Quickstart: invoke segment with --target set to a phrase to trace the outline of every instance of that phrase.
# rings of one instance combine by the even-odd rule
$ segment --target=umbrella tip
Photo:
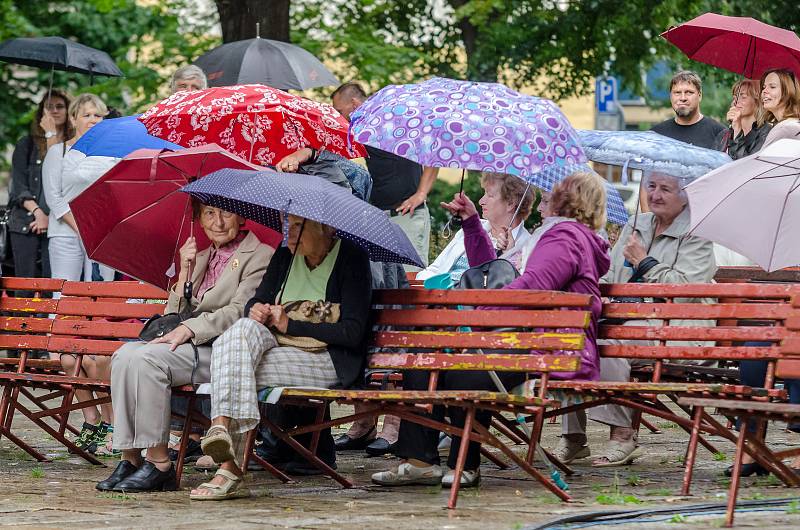
[[[260,38],[260,22],[256,22],[256,38]]]

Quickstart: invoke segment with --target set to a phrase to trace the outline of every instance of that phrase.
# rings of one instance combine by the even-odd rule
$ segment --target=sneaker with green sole
[[[88,422],[84,422],[79,435],[72,442],[81,449],[88,452],[93,453],[96,448],[95,438],[99,429],[101,424],[95,425],[89,424]]]

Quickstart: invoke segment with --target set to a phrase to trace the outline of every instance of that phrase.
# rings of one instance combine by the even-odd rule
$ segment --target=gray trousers
[[[403,230],[422,259],[423,263],[427,266],[428,263],[431,225],[430,217],[430,213],[427,205],[423,203],[411,214],[390,216],[390,220],[399,226]],[[409,272],[414,272],[421,269],[410,265],[404,265],[405,270]]]
[[[171,387],[190,384],[195,352],[191,345],[183,344],[170,353],[168,344],[150,344],[143,342],[132,342],[124,345],[113,354],[111,362],[111,389],[114,420],[113,447],[120,450],[148,448],[168,444],[171,413],[170,402]],[[210,382],[211,346],[198,346],[199,362],[195,376],[195,383]]]

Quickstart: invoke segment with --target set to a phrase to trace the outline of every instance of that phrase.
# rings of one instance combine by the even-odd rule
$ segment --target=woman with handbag
[[[531,289],[566,291],[593,295],[591,324],[587,331],[586,347],[581,354],[581,367],[577,373],[555,374],[563,378],[595,380],[599,374],[599,362],[596,345],[597,323],[601,310],[599,279],[609,269],[608,243],[595,233],[606,221],[604,181],[594,173],[576,172],[556,185],[550,196],[549,207],[551,215],[541,227],[535,231],[527,247],[533,251],[527,256],[522,275],[503,288],[510,289]],[[416,484],[439,484],[449,488],[455,480],[454,471],[460,439],[454,437],[448,460],[449,473],[442,474],[437,447],[438,432],[403,420],[396,454],[403,460],[396,469],[373,474],[372,481],[380,485],[397,486]],[[441,204],[450,212],[461,217],[465,234],[465,246],[470,265],[475,266],[496,259],[496,251],[488,235],[481,226],[475,205],[461,192],[449,203]],[[439,390],[471,390],[496,389],[495,384],[487,372],[454,371],[440,374],[438,384]],[[477,486],[480,480],[480,443],[469,443],[464,471],[460,479],[461,487]],[[427,389],[428,379],[426,374],[407,372],[403,381],[405,389]],[[526,374],[509,372],[497,376],[508,389],[525,381]],[[463,428],[465,417],[464,411],[454,407],[448,413],[452,424]],[[488,427],[491,416],[487,411],[476,412],[476,420]],[[441,407],[435,407],[433,414],[441,418],[444,412]]]
[[[210,381],[211,343],[243,315],[246,302],[252,297],[263,276],[273,250],[259,241],[255,234],[240,230],[245,220],[237,215],[214,207],[193,203],[194,214],[212,244],[209,248],[198,252],[195,238],[190,237],[180,249],[180,270],[176,284],[169,294],[164,319],[178,326],[150,342],[129,342],[113,354],[111,362],[111,389],[115,423],[113,448],[122,451],[121,461],[110,476],[96,485],[97,490],[134,492],[176,490],[175,469],[169,459],[168,446],[171,411],[170,400],[172,387]],[[190,280],[192,299],[187,312],[182,290]],[[189,316],[184,319],[174,319],[176,313]],[[147,450],[144,459],[141,454],[143,448]],[[152,319],[149,327],[157,325]]]
[[[15,275],[19,277],[50,277],[50,267],[47,238],[49,209],[44,194],[42,176],[42,164],[48,149],[52,146],[70,139],[74,133],[74,129],[67,116],[67,111],[70,104],[69,96],[61,90],[52,89],[49,97],[44,97],[38,105],[31,127],[30,133],[19,140],[13,152],[11,178],[9,183],[8,226],[14,258]],[[34,296],[32,292],[18,292],[16,296],[25,297]]]
[[[246,318],[240,319],[214,343],[211,370],[212,425],[202,441],[203,452],[221,466],[212,480],[191,491],[190,498],[196,500],[222,500],[246,494],[238,462],[243,456],[244,435],[258,424],[260,417],[257,394],[258,389],[287,386],[351,387],[363,376],[366,359],[365,339],[371,302],[371,278],[369,260],[365,251],[350,241],[337,238],[335,229],[317,222],[288,215],[288,246],[277,250],[258,289],[245,308]],[[335,447],[329,428],[320,432],[317,456],[335,469]],[[288,462],[274,462],[288,473],[303,474],[299,467],[309,465],[296,459]],[[301,413],[292,423],[304,425],[314,421],[314,417]]]

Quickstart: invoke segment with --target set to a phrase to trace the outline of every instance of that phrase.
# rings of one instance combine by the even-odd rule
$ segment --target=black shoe
[[[126,460],[121,460],[112,474],[106,479],[96,484],[96,489],[102,491],[111,491],[117,484],[137,471],[138,468],[130,462]]]
[[[113,491],[129,493],[130,492],[172,491],[177,490],[177,485],[175,467],[171,463],[170,470],[161,472],[152,462],[145,461],[143,465],[135,472],[115,485]]]
[[[756,462],[751,463],[744,463],[741,467],[740,476],[744,477],[748,477],[754,474],[758,476],[765,476],[771,473],[766,469]],[[724,472],[725,477],[731,477],[733,473],[733,466],[729,466]]]
[[[289,475],[302,476],[312,476],[324,474],[322,470],[307,461],[298,461],[294,460],[287,463],[283,469],[284,472]],[[328,466],[335,470],[337,469],[337,466],[335,462],[325,462]]]
[[[279,451],[265,443],[256,446],[254,454],[265,460],[276,468],[282,471],[292,461],[291,457],[287,458],[281,456]],[[257,462],[251,458],[248,463],[248,471],[262,471],[265,469]]]
[[[373,442],[366,446],[365,451],[370,456],[381,456],[389,453],[393,453],[397,445],[397,442],[393,443],[389,443],[385,438],[377,437]]]
[[[341,435],[335,439],[335,447],[337,451],[358,450],[363,449],[375,439],[376,432],[376,428],[374,427],[364,435],[357,438],[352,438],[346,434]]]
[[[184,459],[184,463],[191,463],[197,461],[203,454],[200,442],[190,438],[187,447],[186,453]],[[169,449],[169,459],[174,462],[178,460],[179,449]]]

